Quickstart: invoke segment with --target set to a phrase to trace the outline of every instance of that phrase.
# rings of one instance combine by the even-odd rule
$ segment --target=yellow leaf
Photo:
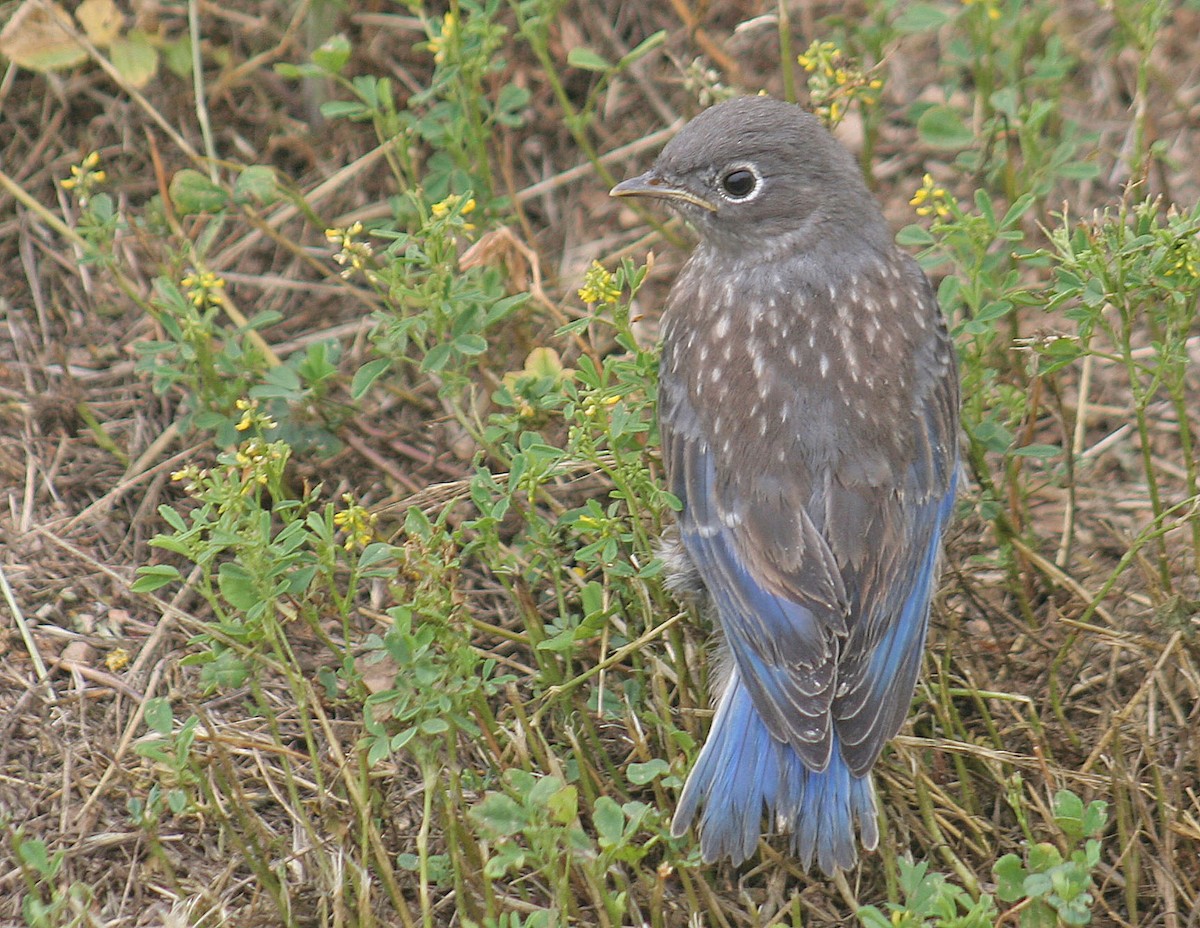
[[[118,36],[125,20],[113,0],[84,0],[76,10],[75,14],[89,40],[94,44],[102,47],[110,45]]]
[[[132,30],[126,38],[117,38],[112,43],[110,51],[111,60],[114,66],[130,84],[139,89],[144,88],[156,74],[158,65],[158,51],[140,31]]]
[[[527,357],[524,367],[526,373],[539,377],[558,377],[563,373],[564,368],[559,355],[555,349],[545,346],[534,348]]]
[[[73,36],[73,25],[70,17],[62,7],[51,0],[25,0],[0,33],[0,53],[19,66],[41,72],[70,68],[87,59],[87,53]]]

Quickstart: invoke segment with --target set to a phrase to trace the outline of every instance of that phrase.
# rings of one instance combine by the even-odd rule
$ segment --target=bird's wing
[[[873,557],[865,559],[855,579],[860,620],[854,624],[843,656],[833,713],[843,756],[856,775],[870,769],[886,742],[899,729],[908,710],[919,669],[928,621],[928,610],[936,581],[942,531],[951,516],[957,481],[957,380],[951,366],[949,375],[939,379],[922,399],[913,421],[915,453],[908,464],[900,490],[883,508]]]
[[[810,767],[822,770],[828,763],[832,747],[831,710],[840,642],[846,635],[844,597],[840,577],[827,546],[809,520],[803,517],[800,543],[808,546],[810,557],[805,560],[808,585],[783,596],[763,585],[739,550],[739,534],[722,502],[712,445],[701,433],[702,423],[685,393],[664,382],[660,397],[660,421],[664,457],[672,491],[685,505],[680,517],[680,539],[716,605],[725,636],[755,706],[773,736],[792,745]]]

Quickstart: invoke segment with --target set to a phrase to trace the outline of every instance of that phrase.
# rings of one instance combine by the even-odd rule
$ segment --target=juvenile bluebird
[[[659,421],[668,487],[682,502],[677,553],[667,558],[677,589],[695,584],[718,620],[725,644],[712,729],[682,792],[671,830],[680,837],[698,816],[703,858],[742,862],[756,850],[764,811],[776,830],[790,832],[793,851],[807,870],[814,858],[827,875],[856,863],[855,819],[863,848],[875,849],[879,828],[870,770],[907,715],[922,656],[943,531],[951,514],[958,467],[958,388],[955,355],[933,288],[915,261],[898,247],[852,156],[813,117],[793,104],[749,96],[713,106],[685,126],[664,149],[650,171],[616,185],[612,195],[662,198],[695,227],[700,241],[670,291],[663,321]]]

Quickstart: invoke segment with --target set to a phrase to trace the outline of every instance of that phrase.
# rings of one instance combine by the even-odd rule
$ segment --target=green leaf
[[[265,165],[252,165],[245,168],[235,180],[233,198],[236,204],[261,204],[268,205],[278,199],[280,195],[277,179],[274,169]]]
[[[643,40],[619,60],[618,67],[625,68],[638,60],[654,49],[665,43],[667,36],[666,30],[659,30]]]
[[[926,229],[920,225],[912,224],[902,228],[896,235],[896,242],[905,247],[927,247],[936,243],[934,236]]]
[[[373,740],[368,751],[367,762],[369,767],[373,767],[382,761],[390,755],[390,747],[387,738],[379,738]]]
[[[952,18],[951,14],[941,7],[926,3],[915,3],[905,7],[903,11],[893,22],[893,26],[900,34],[912,34],[936,30],[949,22]]]
[[[515,835],[521,832],[529,821],[524,809],[511,798],[501,793],[488,793],[482,802],[470,810],[470,815],[486,828],[499,835]]]
[[[595,72],[606,72],[612,68],[612,64],[597,53],[583,46],[579,46],[570,50],[567,57],[567,64],[572,67]]]
[[[421,369],[426,372],[436,373],[446,367],[449,362],[454,351],[454,345],[450,343],[441,343],[430,349],[421,365]]]
[[[1083,834],[1092,836],[1097,835],[1106,827],[1108,819],[1107,812],[1107,802],[1100,800],[1095,800],[1088,804],[1082,816],[1081,826]]]
[[[585,616],[591,616],[603,612],[603,586],[595,581],[590,581],[580,590],[580,598]]]
[[[1077,823],[1081,820],[1084,808],[1082,799],[1070,790],[1063,789],[1056,792],[1054,799],[1054,816],[1061,826],[1064,820]]]
[[[626,777],[631,785],[644,785],[670,771],[670,765],[660,757],[644,763],[630,763],[626,769]]]
[[[453,345],[454,349],[463,354],[469,356],[475,356],[488,351],[488,341],[481,336],[474,334],[463,334],[454,339]]]
[[[971,146],[974,141],[974,135],[956,111],[947,105],[936,105],[924,110],[917,122],[918,134],[924,143],[938,149],[957,150]]]
[[[578,812],[578,792],[576,787],[572,785],[566,785],[557,790],[548,798],[545,805],[550,814],[552,820],[560,824],[569,824],[576,819]]]
[[[217,212],[229,204],[229,196],[227,192],[204,175],[193,169],[182,169],[175,174],[169,185],[169,196],[177,212],[183,215]]]
[[[11,18],[4,29],[2,54],[14,64],[32,70],[42,72],[67,69],[87,60],[87,51],[72,37],[73,25],[70,15],[57,4],[50,2],[34,6],[31,12],[22,13],[29,4],[20,4],[16,10],[6,9]]]
[[[555,776],[545,776],[538,779],[528,791],[524,798],[528,806],[535,808],[540,808],[548,805],[554,796],[564,788],[561,780]]]
[[[512,83],[508,83],[503,86],[497,96],[493,114],[496,121],[509,128],[518,128],[522,126],[524,121],[522,112],[527,106],[531,98],[531,93],[528,89]]]
[[[162,504],[157,509],[158,513],[168,524],[172,529],[179,533],[186,531],[186,524],[181,515],[168,505]]]
[[[606,796],[601,796],[596,800],[593,810],[593,819],[596,829],[599,843],[602,848],[615,846],[620,843],[623,834],[625,821],[624,814],[619,805],[612,799]]]
[[[1062,179],[1080,181],[1093,179],[1100,175],[1100,165],[1094,162],[1082,161],[1071,161],[1061,166],[1058,170],[1059,175]]]
[[[260,597],[254,585],[252,576],[241,566],[232,562],[225,562],[220,565],[218,572],[218,586],[223,596],[232,607],[246,612],[259,603]]]
[[[1009,853],[1003,856],[993,867],[993,871],[997,879],[997,895],[1003,902],[1015,902],[1025,898],[1025,892],[1024,885],[1026,874],[1022,861],[1017,855]]]
[[[996,91],[990,96],[989,101],[993,109],[1013,120],[1017,119],[1020,102],[1019,94],[1016,87],[1009,86]]]
[[[192,72],[192,45],[190,36],[185,33],[177,39],[166,43],[161,46],[163,61],[169,71],[179,77],[185,79],[190,79]]]
[[[155,732],[165,736],[170,734],[173,728],[174,718],[170,701],[163,697],[153,697],[145,701],[143,716],[148,727]]]
[[[323,117],[331,121],[340,118],[354,119],[363,117],[369,111],[362,103],[355,101],[329,101],[322,104],[319,109]]]
[[[1062,449],[1058,446],[1046,444],[1030,444],[1016,449],[1012,452],[1014,456],[1034,458],[1041,461],[1045,461],[1054,458],[1062,453]]]
[[[338,34],[331,37],[312,53],[311,60],[320,68],[330,74],[339,74],[348,62],[351,54],[351,44],[344,34]]]
[[[178,570],[170,565],[150,565],[139,567],[136,572],[138,577],[131,586],[132,592],[145,593],[152,592],[159,589],[169,583],[179,581],[181,576]]]
[[[354,375],[351,386],[351,395],[354,400],[361,399],[377,379],[390,368],[390,358],[378,358],[364,364]]]
[[[859,909],[856,914],[861,923],[864,928],[894,928],[894,923],[887,917],[876,906],[867,906]]]
[[[134,87],[140,89],[145,87],[158,71],[159,54],[145,33],[139,30],[131,30],[126,37],[114,39],[110,49],[111,62],[118,72]]]
[[[484,325],[489,326],[501,320],[526,302],[531,294],[521,293],[497,301],[488,310],[485,316]]]
[[[362,551],[359,557],[357,566],[359,570],[364,570],[377,564],[395,560],[397,549],[389,544],[381,542],[374,542],[367,545]]]

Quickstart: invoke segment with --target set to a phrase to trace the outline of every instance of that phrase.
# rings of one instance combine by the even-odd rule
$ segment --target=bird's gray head
[[[863,245],[873,250],[886,248],[891,240],[878,205],[866,187],[860,169],[848,151],[830,135],[817,118],[797,106],[764,97],[742,97],[716,105],[693,119],[669,142],[649,171],[614,186],[612,196],[641,196],[665,199],[694,226],[704,242],[724,257],[770,256],[777,248],[802,251],[827,246],[851,253]]]

